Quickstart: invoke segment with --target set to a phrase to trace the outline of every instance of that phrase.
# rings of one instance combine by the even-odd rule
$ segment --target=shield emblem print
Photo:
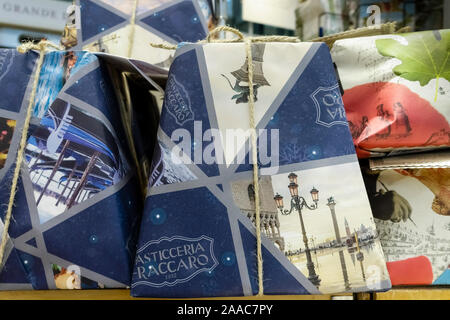
[[[345,110],[341,94],[340,93],[339,85],[336,85],[332,87],[320,87],[311,95],[311,99],[312,99],[316,108],[316,123],[323,126],[329,128],[335,125],[343,125],[348,126]]]

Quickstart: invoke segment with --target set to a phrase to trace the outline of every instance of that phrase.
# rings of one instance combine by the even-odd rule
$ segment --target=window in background
[[[52,42],[59,43],[65,24],[65,16],[66,8],[71,4],[72,0],[0,0],[0,47],[14,48],[24,41],[38,41],[44,38],[51,40]]]
[[[256,5],[253,9],[258,13],[260,21],[265,21],[265,23],[257,23],[244,20],[243,15],[243,0],[226,0],[226,11],[227,15],[226,24],[238,29],[243,32],[249,35],[282,35],[293,36],[295,31],[284,28],[268,24],[271,20],[271,16],[264,14],[263,16]],[[249,3],[254,3],[260,6],[265,3],[270,3],[270,0],[257,0],[259,1],[250,0]],[[294,13],[295,7],[292,7],[292,16]],[[277,1],[271,1],[276,5]],[[293,24],[295,26],[295,17],[294,19]],[[279,20],[278,16],[276,20]]]
[[[397,28],[409,26],[412,31],[435,30],[444,28],[444,2],[448,8],[450,0],[347,0],[298,0],[298,6],[296,10],[297,21],[296,32],[303,40],[309,40],[314,38],[333,34],[351,29],[363,27],[378,23],[397,22]]]

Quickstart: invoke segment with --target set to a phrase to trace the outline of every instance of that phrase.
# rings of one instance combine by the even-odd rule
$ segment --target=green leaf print
[[[404,34],[400,35],[407,40],[408,45],[402,45],[399,41],[392,39],[384,39],[376,40],[376,47],[382,56],[398,58],[403,63],[393,68],[395,74],[411,81],[419,81],[421,86],[427,85],[432,79],[436,79],[436,90],[435,101],[437,100],[439,84],[439,79],[444,78],[450,82],[450,30],[443,30],[439,31],[432,31]]]

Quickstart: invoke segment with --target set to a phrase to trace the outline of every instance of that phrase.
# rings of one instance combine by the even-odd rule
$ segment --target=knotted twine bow
[[[263,264],[262,257],[261,234],[260,204],[259,185],[259,173],[258,162],[257,141],[255,117],[255,106],[253,80],[253,70],[252,43],[263,42],[300,42],[300,39],[296,37],[280,36],[244,37],[244,35],[238,30],[228,26],[220,26],[211,31],[205,40],[202,40],[197,43],[230,43],[243,42],[245,43],[248,72],[249,96],[249,104],[251,141],[253,165],[253,180],[255,199],[255,214],[256,234],[257,256],[258,284],[258,296],[264,295],[263,276]],[[238,36],[238,38],[228,39],[213,39],[213,36],[224,31],[231,32]],[[177,49],[177,45],[159,44],[149,43],[152,47],[171,50]]]
[[[17,154],[8,205],[6,214],[4,220],[4,225],[0,247],[0,265],[2,263],[8,239],[8,232],[12,215],[12,210],[17,189],[18,179],[19,179],[21,166],[24,158],[24,154],[27,140],[27,135],[34,105],[35,98],[40,75],[46,51],[50,47],[61,51],[60,47],[46,40],[42,40],[37,44],[30,42],[24,43],[17,48],[18,52],[25,53],[31,50],[39,51],[39,57],[35,72],[34,79],[27,109],[25,121],[23,126],[19,148]]]

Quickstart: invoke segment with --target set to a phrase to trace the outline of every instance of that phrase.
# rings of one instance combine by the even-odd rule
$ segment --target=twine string
[[[253,167],[253,181],[255,197],[255,216],[256,232],[257,258],[258,280],[258,296],[262,296],[264,293],[263,278],[263,263],[262,258],[261,235],[260,203],[259,192],[259,178],[258,161],[257,142],[255,118],[255,103],[254,98],[253,75],[252,39],[248,39],[245,41],[246,49],[246,54],[248,61],[248,73],[249,95],[249,109],[250,119],[249,119],[251,134],[252,155]]]
[[[31,41],[22,43],[21,45],[16,48],[18,52],[23,54],[28,52],[32,50],[36,50],[45,55],[45,51],[50,47],[56,50],[62,50],[61,46],[55,44],[50,41],[46,40],[41,40],[38,44],[35,43]]]
[[[312,42],[324,42],[331,48],[335,42],[342,39],[346,39],[363,37],[379,35],[399,33],[407,32],[407,27],[401,29],[396,32],[396,22],[389,22],[384,24],[359,28],[350,30],[321,37],[316,38],[309,40]]]
[[[35,73],[25,119],[22,131],[21,132],[21,138],[16,158],[15,166],[7,210],[4,220],[4,224],[0,246],[0,266],[3,261],[5,251],[8,240],[8,232],[12,216],[12,210],[17,189],[18,180],[19,180],[21,167],[24,157],[28,131],[33,109],[40,75],[46,51],[49,47],[60,50],[60,46],[54,44],[47,40],[43,40],[36,44],[30,42],[24,43],[17,48],[18,52],[23,53],[23,54],[31,50],[35,50],[39,51],[39,57]]]
[[[220,26],[211,31],[208,35],[205,41],[209,43],[213,41],[217,41],[218,40],[213,40],[214,38],[212,37],[221,32],[226,31],[233,33],[238,36],[238,38],[232,39],[226,39],[229,41],[235,41],[240,42],[244,41],[244,35],[238,30],[234,28],[227,26]]]
[[[201,40],[196,43],[202,44],[207,43],[230,43],[243,42],[250,39],[252,43],[265,42],[300,42],[300,38],[289,36],[280,36],[276,35],[268,36],[246,37],[238,30],[234,28],[227,26],[220,26],[211,31],[205,40]],[[223,31],[232,32],[238,36],[238,38],[228,39],[213,39],[212,36]],[[177,45],[162,43],[149,43],[149,45],[155,48],[170,50],[176,50],[178,46]]]
[[[163,49],[168,50],[176,50],[178,46],[169,44],[161,43],[150,43],[150,47],[151,46],[155,48]]]
[[[138,0],[134,0],[133,3],[133,9],[131,18],[130,23],[130,34],[129,41],[128,54],[128,58],[131,58],[132,56],[133,49],[134,43],[135,34],[136,26],[136,19],[138,4]]]
[[[261,238],[261,228],[259,182],[258,153],[257,148],[257,140],[255,114],[255,103],[254,96],[253,75],[254,71],[253,68],[252,43],[271,42],[300,42],[300,38],[285,36],[276,36],[246,37],[237,29],[227,26],[220,26],[211,31],[205,40],[198,41],[197,43],[229,43],[244,42],[245,44],[248,69],[249,99],[249,120],[251,135],[252,158],[253,164],[253,181],[255,196],[255,213],[256,235],[257,257],[258,287],[258,296],[264,295],[263,276],[263,264]],[[213,36],[223,31],[230,32],[238,36],[237,38],[229,39],[213,39]],[[169,50],[176,50],[178,45],[150,43],[151,47]]]

